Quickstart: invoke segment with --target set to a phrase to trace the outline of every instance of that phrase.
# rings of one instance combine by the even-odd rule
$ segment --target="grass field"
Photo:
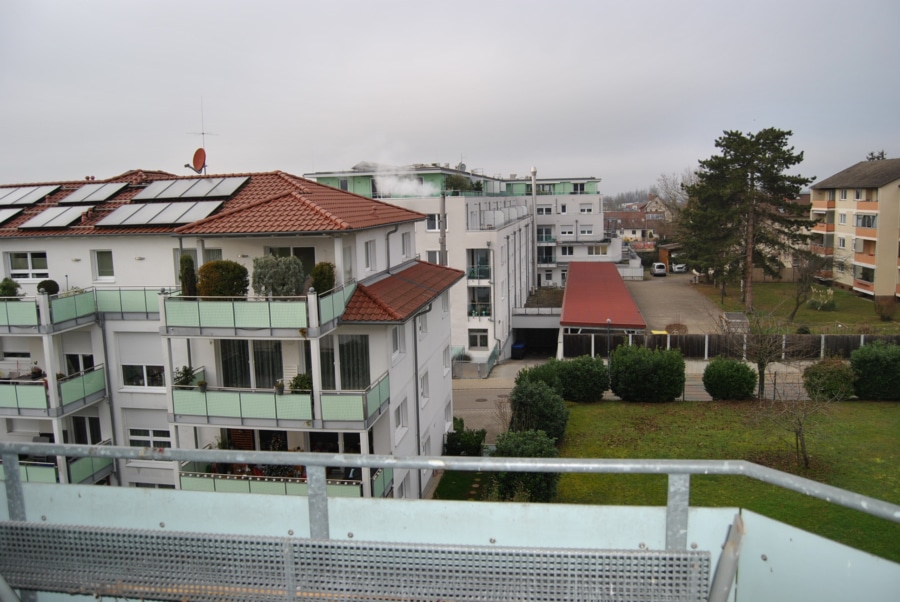
[[[875,313],[873,300],[838,289],[832,289],[836,307],[835,311],[817,311],[804,306],[799,309],[793,323],[787,326],[788,332],[792,332],[802,325],[808,326],[813,334],[846,334],[850,333],[881,334],[900,334],[900,324],[896,321],[882,322]],[[754,306],[758,311],[769,313],[778,318],[786,319],[794,305],[793,299],[795,285],[791,283],[773,283],[755,283],[753,287]],[[727,287],[724,307],[721,303],[720,290],[714,286],[700,284],[696,289],[725,311],[743,311],[739,288],[735,286]],[[817,285],[816,289],[825,290]]]
[[[730,403],[706,402],[678,402],[667,404],[647,404],[606,401],[593,404],[570,404],[571,414],[560,456],[575,458],[740,459],[752,461],[900,505],[900,403],[850,402],[835,404],[829,415],[817,421],[809,443],[813,466],[808,470],[797,468],[793,452],[793,438],[755,418],[754,402]],[[691,506],[739,506],[900,563],[900,525],[743,477],[695,476],[691,478]],[[563,474],[555,502],[581,504],[638,505],[666,505],[667,477],[652,475],[589,475]],[[446,499],[473,499],[470,492],[484,490],[488,475],[448,472],[443,478],[435,497]],[[471,487],[476,477],[480,487]]]

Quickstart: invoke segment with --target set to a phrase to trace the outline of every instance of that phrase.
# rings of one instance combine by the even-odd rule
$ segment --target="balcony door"
[[[220,340],[220,354],[222,382],[223,386],[237,388],[254,388],[261,389],[274,387],[275,382],[283,378],[283,368],[281,342],[268,340]]]

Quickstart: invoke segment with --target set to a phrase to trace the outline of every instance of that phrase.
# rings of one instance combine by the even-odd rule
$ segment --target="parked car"
[[[663,263],[657,263],[659,262],[651,264],[650,273],[653,277],[659,276],[666,276],[667,272],[666,265]]]
[[[670,267],[672,273],[687,273],[687,268],[686,264],[680,264],[672,263]]]

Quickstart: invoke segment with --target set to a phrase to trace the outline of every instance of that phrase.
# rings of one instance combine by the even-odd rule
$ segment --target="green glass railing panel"
[[[187,389],[175,388],[173,391],[173,401],[175,414],[202,416],[207,416],[206,399],[206,394],[196,389]]]
[[[56,466],[42,465],[20,465],[20,477],[23,481],[41,483],[56,483],[59,481],[58,476],[58,470]]]
[[[199,304],[199,318],[201,327],[220,327],[231,328],[235,327],[235,313],[234,302],[224,301],[204,301]]]
[[[8,384],[0,384],[0,408],[18,408],[16,385]]]
[[[249,418],[276,419],[275,406],[275,393],[241,393],[242,417]]]
[[[50,304],[52,319],[52,323],[59,323],[76,318],[76,308],[75,295],[51,300]]]
[[[345,485],[341,484],[326,484],[326,490],[328,497],[361,497],[361,485],[357,484],[349,484]]]
[[[122,295],[122,291],[116,290],[96,290],[96,296],[98,311],[102,312],[117,313],[123,311],[123,307],[124,301]]]
[[[269,304],[265,302],[241,302],[232,304],[234,317],[234,326],[241,328],[268,328],[270,323],[268,306]]]
[[[105,368],[98,368],[93,371],[89,372],[84,375],[85,389],[86,396],[88,396],[105,390]]]
[[[370,416],[377,412],[378,408],[389,398],[390,392],[390,388],[389,375],[385,375],[374,387],[367,392],[367,416]]]
[[[276,411],[278,419],[293,420],[312,420],[312,399],[310,394],[300,394],[290,394],[280,395],[276,397]]]
[[[232,417],[238,418],[241,417],[240,396],[240,392],[213,391],[209,391],[205,393],[207,401],[207,411],[209,416]]]
[[[38,325],[38,316],[37,305],[35,301],[24,300],[22,301],[4,301],[0,302],[0,325],[5,326],[34,326]]]
[[[285,489],[286,482],[270,481],[250,481],[250,493],[252,493],[286,495],[286,487]]]
[[[211,492],[216,491],[216,486],[215,479],[211,478],[182,475],[180,479],[182,490],[193,491],[202,491]]]
[[[168,326],[181,327],[200,327],[200,321],[199,302],[176,298],[166,300],[165,307],[166,322]]]
[[[81,317],[93,314],[97,311],[96,303],[93,290],[86,292],[74,295],[76,316]]]
[[[84,377],[77,377],[61,383],[60,388],[63,405],[68,404],[86,397],[84,389]]]
[[[286,482],[285,492],[287,495],[291,495],[308,496],[308,484],[299,482]]]
[[[275,302],[269,303],[271,315],[271,328],[308,328],[307,305],[305,300],[299,301]]]
[[[89,479],[98,472],[110,466],[113,460],[110,458],[103,458],[84,457],[73,460],[69,464],[69,469],[70,481],[73,483],[80,483]]]
[[[49,407],[47,394],[42,382],[37,384],[2,385],[4,402],[1,407],[17,407],[21,409],[46,409]],[[12,396],[12,400],[8,401],[8,396],[11,392]],[[10,402],[12,405],[5,405]]]
[[[215,478],[215,491],[221,492],[250,493],[250,480],[233,478]]]
[[[364,398],[363,394],[351,395],[329,395],[323,393],[321,397],[323,419],[326,420],[360,421],[366,418],[363,414],[364,408],[363,404]]]
[[[135,290],[98,290],[96,294],[98,311],[118,313],[122,312],[137,313],[155,313],[159,311],[158,298],[158,291],[145,289]]]

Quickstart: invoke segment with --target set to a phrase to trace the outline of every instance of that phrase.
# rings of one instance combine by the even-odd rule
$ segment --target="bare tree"
[[[883,149],[877,152],[869,152],[866,157],[866,161],[873,161],[884,160],[887,158],[884,150]]]
[[[656,185],[657,196],[671,214],[671,219],[675,219],[680,209],[687,204],[688,196],[684,187],[695,185],[697,178],[695,171],[690,168],[686,168],[680,173],[661,174],[658,179]]]
[[[794,264],[795,284],[793,300],[794,306],[788,316],[788,322],[793,322],[797,312],[809,299],[813,290],[812,285],[816,282],[816,278],[830,261],[826,257],[818,255],[808,251],[796,251]]]

